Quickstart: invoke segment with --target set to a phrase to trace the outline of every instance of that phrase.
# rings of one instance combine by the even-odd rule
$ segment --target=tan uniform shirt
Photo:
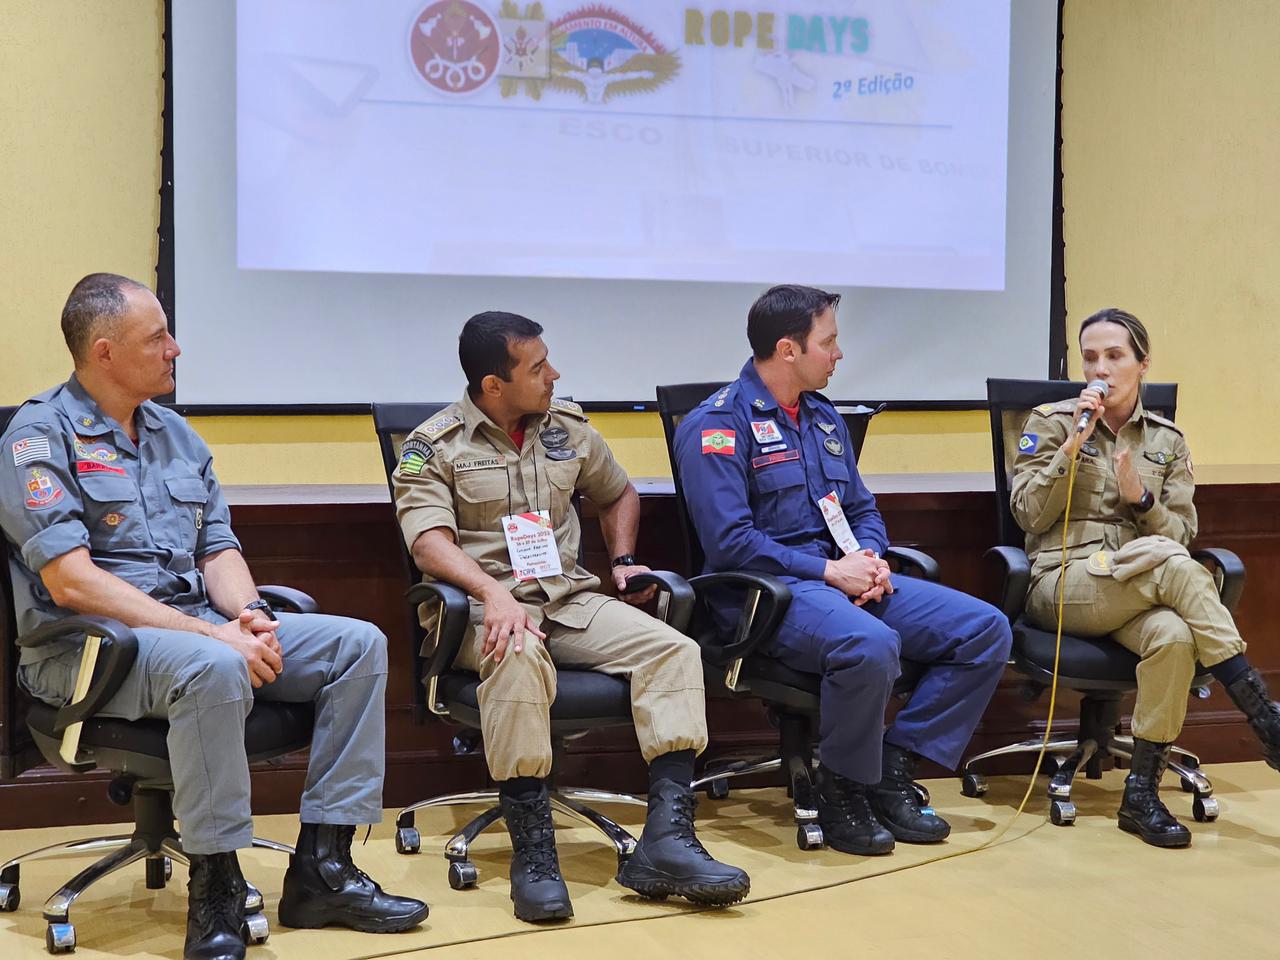
[[[1067,559],[1084,558],[1101,549],[1114,550],[1138,537],[1159,534],[1189,546],[1197,531],[1192,464],[1182,431],[1170,421],[1146,411],[1139,400],[1132,416],[1115,435],[1105,423],[1099,424],[1090,440],[1081,448],[1067,533]],[[1033,583],[1060,562],[1070,460],[1062,448],[1074,427],[1075,399],[1036,407],[1026,421],[1012,468],[1011,509],[1016,520],[1026,533],[1026,550],[1032,562]],[[1121,497],[1113,459],[1116,449],[1127,449],[1144,485],[1155,497],[1155,506],[1145,514],[1137,512]]]
[[[518,602],[569,628],[586,628],[606,596],[595,592],[601,581],[577,563],[582,527],[570,499],[576,490],[601,506],[613,503],[625,490],[629,478],[577,403],[555,399],[546,415],[527,419],[523,448],[517,451],[512,440],[466,396],[415,429],[403,443],[401,459],[393,475],[397,515],[409,550],[422,533],[439,527],[452,531],[459,546],[489,575],[509,589]],[[501,522],[505,515],[548,509],[564,574],[519,582],[515,580]],[[472,601],[472,623],[482,621],[481,605]]]

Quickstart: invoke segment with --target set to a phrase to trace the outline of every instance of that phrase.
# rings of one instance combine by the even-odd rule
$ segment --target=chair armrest
[[[286,586],[276,585],[263,585],[258,587],[259,594],[271,604],[273,610],[281,610],[285,612],[304,613],[319,613],[319,607],[316,601],[309,595],[301,591]]]
[[[623,593],[633,593],[652,585],[658,587],[659,599],[659,618],[681,633],[687,632],[696,600],[694,589],[685,578],[670,571],[649,571],[628,578]]]
[[[1239,557],[1233,552],[1224,548],[1203,548],[1192,551],[1191,556],[1198,561],[1206,561],[1214,567],[1215,580],[1219,582],[1220,600],[1229,612],[1233,613],[1241,598],[1245,583],[1245,567]]]
[[[84,721],[96,713],[118,691],[134,664],[138,648],[137,639],[132,629],[113,619],[93,616],[72,616],[48,623],[18,638],[18,645],[24,647],[37,647],[53,641],[93,636],[100,638],[96,658],[92,662],[93,676],[83,698],[58,710],[53,733],[61,735],[72,724]]]
[[[695,592],[700,593],[708,588],[727,586],[747,589],[747,593],[735,627],[733,639],[727,644],[719,644],[705,637],[697,638],[702,646],[703,658],[714,665],[720,666],[749,656],[761,642],[776,632],[790,604],[792,595],[788,585],[772,575],[747,571],[725,571],[698,576],[689,581]]]
[[[436,644],[427,660],[423,675],[427,679],[439,676],[450,668],[459,651],[470,617],[470,601],[465,591],[450,584],[437,581],[418,583],[407,591],[406,599],[415,611],[420,604],[435,602],[440,604],[439,618],[436,629]]]
[[[940,581],[940,569],[936,560],[927,553],[911,548],[891,545],[887,547],[884,555],[885,559],[896,561],[905,573],[936,583]],[[918,571],[913,575],[912,570]]]
[[[1023,612],[1030,583],[1030,562],[1024,550],[1010,546],[1001,545],[990,548],[984,556],[997,558],[1004,568],[999,606],[1011,623]]]

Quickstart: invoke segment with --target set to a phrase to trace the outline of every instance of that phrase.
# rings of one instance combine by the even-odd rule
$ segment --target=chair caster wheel
[[[451,888],[455,890],[463,890],[476,886],[478,879],[478,870],[471,861],[453,861],[449,863],[448,874],[448,881]]]
[[[821,826],[815,823],[800,824],[797,829],[797,846],[803,850],[812,850],[821,849],[825,844],[825,840]]]
[[[1076,807],[1071,801],[1053,800],[1050,806],[1050,821],[1057,826],[1070,826],[1076,821]]]
[[[21,897],[20,890],[17,883],[0,883],[0,912],[13,912],[17,910],[21,901]]]
[[[706,794],[709,800],[723,800],[729,797],[730,791],[729,783],[727,778],[718,778],[709,782],[706,786]]]
[[[412,855],[420,852],[421,840],[419,831],[412,827],[404,827],[396,830],[395,845],[397,853],[405,855]]]
[[[74,952],[76,945],[75,927],[69,923],[50,923],[47,928],[45,940],[47,952],[54,955]]]
[[[984,796],[988,790],[988,784],[984,777],[979,773],[965,773],[962,777],[961,792],[964,797],[974,798]]]
[[[264,914],[258,912],[246,916],[244,920],[244,942],[249,945],[259,945],[268,941],[270,933],[269,923]]]
[[[1198,822],[1213,822],[1218,818],[1219,810],[1217,799],[1212,797],[1197,797],[1193,801],[1193,817]]]
[[[260,891],[252,883],[246,883],[245,912],[245,916],[260,912],[264,909],[264,900]]]
[[[912,781],[911,786],[917,796],[920,807],[929,807],[931,798],[928,789],[922,784]]]

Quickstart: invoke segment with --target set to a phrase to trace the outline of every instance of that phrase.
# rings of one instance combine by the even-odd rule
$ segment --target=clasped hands
[[[891,577],[891,570],[887,562],[867,548],[844,556],[837,560],[827,560],[824,572],[824,582],[840,590],[858,606],[877,601],[894,592]]]

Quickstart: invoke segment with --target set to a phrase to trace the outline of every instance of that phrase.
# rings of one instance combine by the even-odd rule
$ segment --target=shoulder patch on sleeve
[[[559,398],[553,398],[550,403],[551,410],[552,409],[570,416],[587,423],[589,418],[585,413],[580,405],[572,401]]]
[[[51,460],[52,455],[49,437],[36,434],[37,435],[22,436],[12,442],[11,451],[14,465],[20,467],[32,462],[44,460],[45,461]]]
[[[1018,449],[1020,453],[1027,454],[1031,454],[1035,452],[1039,444],[1039,436],[1034,433],[1023,433],[1020,437],[1018,443]]]
[[[402,443],[399,465],[399,471],[401,475],[420,476],[424,466],[435,456],[435,451],[431,444],[421,437],[411,436]]]
[[[461,426],[463,422],[461,418],[452,414],[445,414],[423,424],[414,432],[422,434],[428,441],[436,441]]]

